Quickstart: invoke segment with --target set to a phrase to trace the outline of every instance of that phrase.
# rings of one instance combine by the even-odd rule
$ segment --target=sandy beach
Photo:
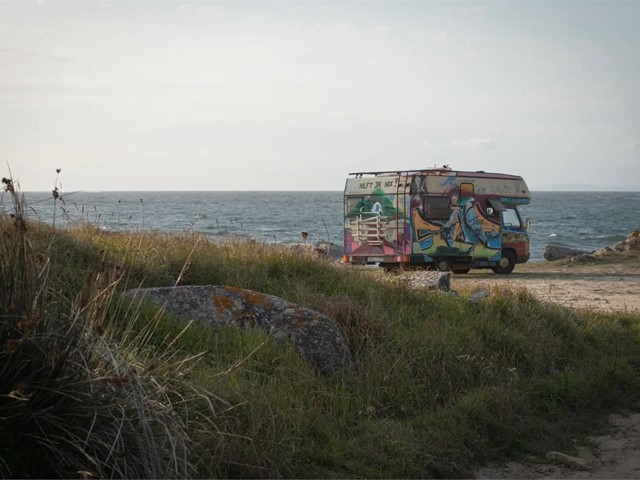
[[[499,288],[526,289],[541,300],[553,302],[572,308],[586,308],[601,311],[619,311],[640,312],[640,254],[614,254],[609,257],[592,261],[574,262],[563,260],[552,262],[544,261],[516,266],[512,274],[504,276],[495,275],[490,270],[477,270],[465,275],[451,275],[451,285],[453,289],[463,291],[492,291]]]

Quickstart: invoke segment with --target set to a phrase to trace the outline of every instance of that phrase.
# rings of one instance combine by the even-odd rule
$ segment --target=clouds
[[[246,188],[285,189],[301,177],[310,178],[320,164],[326,173],[320,189],[341,189],[345,171],[382,170],[449,163],[455,169],[485,169],[521,173],[533,188],[544,179],[539,164],[566,170],[586,184],[605,158],[615,176],[624,167],[638,170],[640,57],[629,54],[640,50],[640,37],[631,18],[640,13],[640,4],[609,4],[605,6],[562,3],[546,8],[530,3],[482,3],[458,6],[433,2],[158,2],[68,3],[0,3],[0,163],[10,159],[15,173],[23,166],[30,176],[62,165],[68,179],[78,178],[74,189],[195,188]],[[185,174],[170,185],[160,185],[163,176],[131,175],[124,180],[109,177],[109,158],[117,165],[134,165],[141,171],[169,165],[178,157]],[[262,179],[249,180],[232,173],[237,165],[248,171],[261,171]],[[101,174],[71,176],[82,165]],[[607,23],[596,22],[598,9],[606,13]],[[49,189],[51,181],[47,175],[40,188]],[[556,22],[554,14],[573,21]],[[584,36],[588,26],[594,37]]]
[[[624,145],[623,150],[624,153],[630,154],[636,157],[640,157],[640,141],[636,140],[628,143]]]

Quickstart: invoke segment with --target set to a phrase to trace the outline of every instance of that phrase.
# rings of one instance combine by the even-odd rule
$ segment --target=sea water
[[[341,245],[343,232],[343,203],[341,191],[281,192],[64,192],[55,202],[50,192],[26,192],[25,197],[28,216],[50,224],[54,223],[54,204],[56,226],[72,226],[84,221],[107,230],[121,231],[150,230],[179,233],[191,231],[203,233],[215,238],[248,237],[267,242],[292,243],[303,241],[302,232],[306,232],[308,243],[332,242]],[[640,228],[640,192],[532,192],[531,204],[520,208],[523,219],[529,218],[532,222],[529,229],[532,260],[541,260],[545,245],[553,244],[589,251],[611,245],[625,238],[630,231]],[[5,192],[0,201],[0,208],[11,211],[11,201]]]

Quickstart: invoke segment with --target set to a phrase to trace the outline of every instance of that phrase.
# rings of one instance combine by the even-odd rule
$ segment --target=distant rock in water
[[[545,259],[549,261],[553,261],[565,258],[588,254],[591,253],[588,251],[578,250],[566,247],[550,245],[545,246],[543,255]]]
[[[327,374],[352,367],[352,358],[344,337],[333,321],[327,315],[287,301],[279,297],[240,288],[210,285],[206,286],[189,286],[131,289],[124,294],[134,298],[143,298],[151,301],[160,306],[165,306],[166,310],[184,320],[195,320],[212,325],[235,325],[242,328],[260,328],[278,341],[291,343],[297,353],[310,361],[320,373]]]
[[[620,251],[636,251],[640,250],[640,230],[635,230],[628,235],[626,239],[613,245],[613,250]]]

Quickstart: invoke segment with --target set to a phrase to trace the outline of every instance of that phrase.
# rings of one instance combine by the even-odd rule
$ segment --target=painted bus
[[[457,273],[468,273],[471,268],[491,268],[496,274],[510,274],[516,264],[527,262],[530,256],[527,228],[528,220],[524,222],[517,207],[530,204],[530,191],[521,176],[497,173],[457,171],[444,167],[440,168],[411,171],[358,172],[349,174],[344,191],[344,263],[359,264],[376,264],[387,269],[404,268],[436,268]]]

